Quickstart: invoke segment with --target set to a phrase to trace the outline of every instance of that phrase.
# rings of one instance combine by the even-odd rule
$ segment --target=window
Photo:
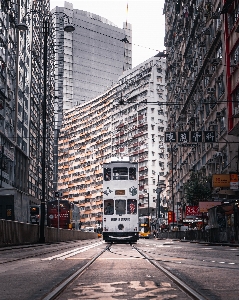
[[[121,215],[126,213],[126,200],[115,200],[115,210],[117,215]]]
[[[222,117],[221,117],[219,121],[220,123],[219,122],[220,126],[220,132],[221,134],[223,130],[224,131],[226,127],[226,121],[224,116]]]
[[[127,202],[127,214],[137,214],[137,200],[133,199],[128,199]]]
[[[136,168],[132,167],[130,167],[129,170],[129,180],[136,180]]]
[[[104,203],[104,214],[107,215],[113,215],[114,213],[114,200],[112,199],[108,200],[105,200]]]
[[[110,181],[111,179],[111,168],[104,168],[104,180],[106,181]]]
[[[113,180],[128,180],[128,168],[126,167],[114,167],[113,170]]]

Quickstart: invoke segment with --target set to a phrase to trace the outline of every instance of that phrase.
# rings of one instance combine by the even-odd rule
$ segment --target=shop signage
[[[199,214],[199,206],[186,206],[186,216],[198,216]]]
[[[208,208],[209,209],[215,206],[221,205],[221,202],[219,201],[207,201],[205,202],[199,202],[199,209],[200,213],[208,212]]]
[[[230,187],[230,175],[228,174],[213,174],[212,179],[212,185],[214,188],[217,187]]]
[[[165,143],[174,143],[172,142],[184,143],[186,144],[191,142],[192,143],[202,143],[200,142],[208,143],[212,143],[216,141],[216,138],[215,131],[190,131],[192,132],[187,131],[173,132],[175,131],[171,132],[165,132]]]
[[[238,174],[230,174],[230,189],[234,190],[238,190]]]
[[[173,216],[173,211],[168,211],[168,224],[172,223],[176,220],[175,219]]]

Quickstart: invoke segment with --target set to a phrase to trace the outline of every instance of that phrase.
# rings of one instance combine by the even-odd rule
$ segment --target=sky
[[[166,48],[164,46],[165,24],[164,26],[165,16],[163,13],[164,0],[89,0],[68,0],[67,2],[73,3],[74,9],[78,9],[90,12],[98,15],[107,19],[113,23],[118,27],[123,28],[123,22],[127,22],[132,24],[132,49],[133,55],[132,60],[133,68]],[[51,5],[51,9],[57,6],[63,7],[65,0],[50,0]],[[128,12],[127,9],[127,2],[128,4]]]

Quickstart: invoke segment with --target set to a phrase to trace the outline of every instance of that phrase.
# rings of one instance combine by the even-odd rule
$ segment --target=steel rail
[[[169,271],[165,268],[161,266],[153,259],[149,257],[144,253],[136,247],[133,244],[132,247],[136,250],[146,259],[158,269],[161,271],[168,277],[181,289],[188,295],[194,299],[197,300],[205,300],[207,299],[193,289],[184,282],[174,275]]]
[[[49,293],[44,297],[43,296],[42,300],[54,300],[72,281],[74,281],[75,278],[83,273],[89,266],[105,252],[108,251],[111,246],[111,244],[109,245],[107,245],[105,249],[104,249],[99,253],[92,258],[89,262],[66,279],[60,284],[56,287]]]

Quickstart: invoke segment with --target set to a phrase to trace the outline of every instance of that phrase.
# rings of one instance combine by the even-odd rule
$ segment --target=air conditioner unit
[[[215,125],[216,125],[214,121],[210,121],[209,124],[210,126]]]
[[[214,160],[213,159],[209,159],[207,162],[207,164],[215,163],[214,162]]]
[[[208,89],[207,87],[207,93],[212,94],[216,91],[215,90],[213,87],[209,87]]]

